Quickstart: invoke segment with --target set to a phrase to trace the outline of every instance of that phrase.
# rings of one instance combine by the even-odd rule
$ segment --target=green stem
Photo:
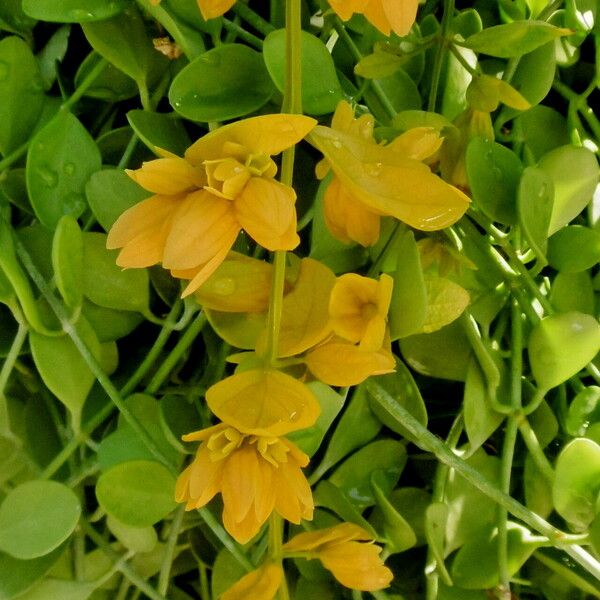
[[[164,361],[156,372],[147,386],[145,392],[152,395],[156,393],[160,387],[169,376],[177,363],[188,349],[202,330],[206,322],[206,317],[204,313],[200,313],[185,331],[175,347]]]
[[[431,85],[429,94],[427,111],[431,112],[435,112],[438,92],[443,63],[448,47],[448,35],[454,11],[455,4],[454,0],[444,0],[444,9],[439,36],[439,42],[434,60]]]
[[[15,246],[18,255],[29,275],[39,289],[60,322],[64,331],[71,339],[86,363],[105,392],[144,444],[156,459],[172,471],[174,471],[174,467],[166,457],[126,404],[116,388],[99,363],[87,345],[80,336],[62,305],[53,294],[50,287],[33,262],[27,250],[19,240],[15,238]]]
[[[266,37],[270,33],[276,29],[276,28],[251,9],[243,2],[236,2],[232,8],[233,12],[240,17],[257,31]]]
[[[334,27],[340,38],[348,48],[353,56],[354,60],[358,62],[364,57],[356,45],[354,41],[339,18],[335,17],[333,21]],[[370,85],[377,98],[388,114],[391,119],[396,116],[397,112],[389,100],[380,83],[376,80],[370,80]]]
[[[146,582],[139,573],[128,564],[123,562],[123,557],[114,550],[111,547],[97,531],[90,525],[86,521],[82,520],[82,527],[86,534],[107,557],[111,559],[119,571],[135,586],[145,594],[152,600],[168,600],[165,596],[159,593]]]
[[[600,592],[597,587],[593,585],[575,572],[568,564],[564,564],[548,556],[541,551],[535,551],[533,557],[570,584],[589,595],[594,597],[600,599]]]
[[[230,537],[222,526],[207,507],[199,508],[198,512],[208,527],[230,553],[247,572],[253,571],[255,568],[238,544]]]
[[[25,155],[29,146],[29,141],[27,141],[3,158],[0,162],[0,173],[7,169],[20,159],[24,155]]]
[[[158,593],[166,596],[168,591],[171,571],[177,540],[179,536],[185,510],[184,505],[180,505],[176,511],[173,519],[170,525],[169,537],[165,546],[158,582],[157,589]]]
[[[278,514],[273,512],[269,519],[269,543],[268,554],[271,561],[277,564],[281,565],[283,558],[282,544],[283,532],[283,518]],[[280,600],[289,600],[290,597],[285,574],[282,579],[282,583],[278,591],[278,596]]]
[[[127,397],[133,391],[149,370],[158,358],[173,330],[173,326],[176,320],[181,304],[180,302],[175,302],[172,307],[163,325],[160,332],[151,348],[137,368],[120,391],[122,396]]]
[[[235,22],[225,18],[226,17],[222,17],[223,27],[228,31],[233,33],[240,39],[244,41],[255,48],[259,51],[262,51],[263,45],[263,41],[259,38],[248,32]]]
[[[461,65],[469,74],[473,76],[477,76],[478,72],[476,68],[472,67],[468,62],[462,55],[456,45],[450,42],[449,47],[450,51],[456,59]]]
[[[24,323],[19,323],[17,332],[0,371],[0,435],[12,439],[16,439],[11,428],[9,411],[8,410],[7,399],[4,392],[10,376],[27,337],[29,327]]]
[[[554,471],[540,444],[538,439],[525,415],[520,415],[516,417],[516,421],[518,428],[530,454],[538,469],[551,485],[554,481]]]
[[[422,449],[435,455],[439,461],[456,470],[461,476],[493,501],[499,504],[530,527],[548,538],[557,547],[564,551],[593,576],[600,581],[600,563],[594,557],[581,547],[577,545],[567,545],[561,542],[562,538],[567,534],[556,528],[513,498],[499,489],[465,461],[457,456],[443,441],[429,431],[403,407],[385,390],[373,380],[367,380],[367,388],[371,396],[379,403],[414,436],[415,442]]]

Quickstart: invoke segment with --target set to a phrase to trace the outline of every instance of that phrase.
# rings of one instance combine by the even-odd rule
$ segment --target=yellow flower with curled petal
[[[260,568],[250,572],[244,576],[225,592],[220,596],[220,600],[272,600],[275,596],[283,580],[283,571],[280,565],[266,561]]]
[[[380,556],[381,548],[373,543],[373,538],[362,528],[352,523],[341,523],[330,528],[298,534],[283,546],[284,553],[295,555],[305,553],[307,558],[316,558],[320,560],[325,568],[331,571],[335,578],[346,587],[363,591],[375,591],[388,587],[393,578],[391,570],[385,566]]]
[[[222,15],[230,9],[234,5],[236,0],[197,0],[198,6],[203,18],[206,20],[218,17]]]
[[[379,281],[353,273],[348,273],[338,278],[331,292],[329,308],[331,325],[335,334],[354,343],[358,343],[363,350],[377,350],[382,347],[386,333],[388,312],[392,295],[393,280],[388,274],[382,274]]]
[[[198,448],[194,461],[182,472],[177,481],[175,495],[177,502],[186,502],[186,510],[202,508],[220,491],[223,501],[223,524],[227,531],[240,543],[245,543],[256,535],[274,509],[286,520],[298,524],[303,519],[312,519],[314,506],[310,487],[301,469],[308,464],[309,458],[293,444],[284,438],[262,435],[249,435],[225,423],[221,424],[183,436],[184,441],[198,441],[203,442]]]
[[[352,108],[343,101],[338,104],[331,127],[316,126],[310,135],[308,140],[323,153],[325,158],[317,167],[317,176],[322,179],[331,168],[334,178],[325,193],[324,208],[325,221],[333,235],[346,242],[353,240],[365,246],[374,244],[379,236],[379,221],[381,216],[391,216],[421,230],[429,231],[443,228],[457,221],[465,213],[470,201],[464,193],[440,179],[423,162],[437,153],[443,141],[434,129],[425,127],[409,130],[387,145],[377,144],[372,136],[373,119],[366,115],[354,120]]]
[[[300,242],[296,230],[295,193],[293,189],[274,180],[277,168],[271,157],[298,142],[314,127],[316,120],[304,116],[279,114],[260,116],[236,122],[209,133],[191,146],[182,159],[167,153],[164,157],[144,164],[140,170],[128,172],[130,176],[154,195],[124,212],[109,231],[107,248],[122,248],[116,263],[125,268],[138,268],[160,263],[176,277],[190,280],[182,296],[190,295],[213,273],[224,260],[242,229],[260,245],[271,251],[293,249]]]
[[[392,31],[401,36],[407,35],[416,19],[418,0],[329,0],[330,5],[343,20],[348,20],[355,13],[361,14],[375,27],[385,35],[389,36]]]
[[[206,393],[206,401],[212,412],[221,420],[248,434],[281,436],[293,431],[313,426],[320,413],[320,405],[312,392],[301,382],[286,374],[271,368],[263,368],[240,372],[224,379],[210,387]]]

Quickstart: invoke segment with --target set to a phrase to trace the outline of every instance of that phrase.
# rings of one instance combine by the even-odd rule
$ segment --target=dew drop
[[[3,81],[7,79],[10,73],[10,66],[4,61],[0,61],[0,81]]]
[[[492,162],[493,162],[494,156],[494,155],[492,150],[488,150],[486,153],[485,157],[487,161]]]
[[[68,162],[64,164],[63,169],[64,174],[69,175],[67,176],[72,176],[75,174],[76,168],[75,164],[71,162]]]
[[[548,184],[544,183],[540,186],[540,188],[538,192],[538,197],[541,198],[545,197],[545,196],[547,193],[547,185]]]
[[[289,420],[292,422],[297,422],[300,417],[298,411],[294,411],[289,414]]]
[[[499,181],[502,180],[503,176],[502,170],[500,168],[496,167],[495,166],[492,170],[493,175],[495,179]]]
[[[63,205],[65,214],[69,214],[80,215],[84,211],[86,207],[86,203],[85,198],[82,193],[74,192],[70,192],[63,200]]]
[[[378,162],[379,163],[369,163],[365,164],[365,172],[369,175],[375,177],[379,176],[381,172],[382,163]]]
[[[41,166],[38,170],[37,173],[42,180],[45,185],[50,188],[54,188],[58,183],[58,176],[56,172],[50,168],[45,166]]]
[[[333,139],[331,142],[331,143],[334,147],[338,149],[342,148],[342,144],[340,140],[338,139]]]

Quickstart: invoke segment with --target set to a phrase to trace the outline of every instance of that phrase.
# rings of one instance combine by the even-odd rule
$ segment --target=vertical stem
[[[455,4],[454,0],[444,0],[444,9],[439,37],[439,42],[434,61],[432,80],[429,94],[427,111],[435,112],[438,91],[443,63],[447,50],[447,37],[454,11]]]
[[[18,329],[8,354],[4,362],[0,371],[0,435],[12,438],[13,434],[10,425],[10,416],[8,411],[7,400],[4,392],[9,378],[19,354],[27,337],[28,327],[25,323],[19,323]]]
[[[268,556],[271,561],[280,565],[282,561],[282,548],[283,526],[283,520],[281,516],[275,512],[271,514],[269,521],[269,541]],[[281,585],[278,591],[278,596],[280,600],[289,600],[290,596],[286,578],[284,573]]]
[[[157,589],[158,593],[166,596],[169,586],[171,570],[176,545],[183,519],[184,513],[184,505],[180,505],[176,512],[171,524],[171,528],[164,552],[162,565],[160,571]]]

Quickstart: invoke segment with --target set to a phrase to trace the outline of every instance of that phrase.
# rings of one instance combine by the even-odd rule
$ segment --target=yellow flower
[[[308,558],[318,558],[340,583],[349,588],[364,591],[375,591],[387,587],[393,579],[393,574],[383,563],[379,555],[382,549],[378,546],[371,543],[374,541],[367,531],[352,523],[342,523],[326,529],[302,533],[293,538],[283,546],[284,552],[291,554],[306,553]]]
[[[206,391],[206,401],[212,412],[220,419],[247,434],[274,436],[281,436],[293,431],[313,426],[320,413],[320,405],[312,392],[302,383],[290,376],[272,368],[261,368],[237,373],[220,381]]]
[[[281,566],[270,562],[266,562],[259,568],[247,574],[243,577],[224,593],[220,596],[220,600],[272,600],[275,596],[283,580],[283,572]]]
[[[203,18],[206,20],[218,17],[222,15],[230,9],[234,5],[236,0],[197,0],[199,8]]]
[[[429,231],[443,228],[457,221],[465,212],[469,203],[468,197],[433,174],[424,162],[437,153],[442,143],[439,133],[430,128],[416,128],[406,132],[387,145],[380,145],[372,138],[373,118],[365,115],[354,120],[352,108],[343,100],[336,109],[331,128],[317,125],[311,133],[309,140],[326,156],[317,167],[317,176],[322,179],[331,168],[334,177],[326,192],[324,213],[327,224],[334,235],[343,241],[353,240],[365,246],[374,244],[379,236],[379,221],[381,216],[391,216],[418,229]]]
[[[125,268],[145,267],[161,262],[176,278],[191,279],[182,296],[190,295],[214,272],[227,256],[241,229],[268,250],[291,250],[300,242],[296,230],[295,193],[293,189],[274,180],[277,168],[271,157],[298,142],[312,129],[316,120],[299,115],[265,115],[232,123],[208,134],[192,145],[181,159],[166,152],[164,157],[144,164],[141,169],[129,172],[130,176],[155,195],[124,212],[109,231],[107,248],[122,248],[116,263]]]
[[[347,20],[355,13],[363,14],[370,23],[385,35],[389,36],[392,31],[401,36],[407,35],[416,18],[418,0],[329,0],[331,6],[343,20]]]
[[[314,506],[310,487],[301,469],[308,464],[309,458],[287,439],[271,436],[249,435],[223,423],[182,437],[186,441],[202,441],[194,460],[180,475],[177,482],[175,495],[177,502],[186,502],[186,511],[202,507],[220,492],[223,500],[223,524],[227,531],[240,543],[245,543],[256,535],[274,509],[284,518],[296,524],[303,519],[312,519]]]
[[[372,351],[363,349],[359,346],[338,338],[334,337],[308,352],[304,358],[304,362],[314,377],[326,384],[333,386],[346,386],[357,385],[371,376],[389,373],[395,371],[395,361],[390,349],[389,337],[385,341],[382,348]]]
[[[382,274],[379,281],[353,273],[349,273],[339,277],[331,293],[329,308],[332,328],[335,334],[354,343],[359,343],[362,349],[374,351],[382,348],[387,326],[387,315],[392,295],[393,279],[388,275]]]

